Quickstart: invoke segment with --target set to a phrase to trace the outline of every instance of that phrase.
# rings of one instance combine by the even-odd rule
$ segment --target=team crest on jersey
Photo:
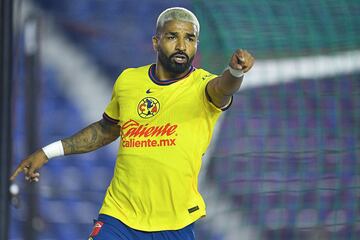
[[[144,97],[139,103],[137,109],[137,111],[140,117],[145,118],[150,118],[154,116],[159,112],[160,108],[160,104],[158,100],[152,97]]]

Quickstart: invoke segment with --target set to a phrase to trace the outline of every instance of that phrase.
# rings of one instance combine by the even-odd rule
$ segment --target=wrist
[[[61,140],[58,141],[53,143],[52,143],[42,148],[43,151],[46,156],[49,160],[52,158],[62,156],[64,156],[64,149]]]
[[[225,70],[229,70],[230,74],[234,77],[236,78],[240,78],[244,76],[244,71],[241,69],[235,69],[230,66],[229,66],[225,68]]]

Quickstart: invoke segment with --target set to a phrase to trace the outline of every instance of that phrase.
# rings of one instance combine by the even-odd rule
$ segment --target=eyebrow
[[[178,35],[178,32],[166,32],[165,35],[167,34],[174,35],[174,36]],[[189,37],[196,37],[196,35],[192,33],[187,33],[185,34]]]

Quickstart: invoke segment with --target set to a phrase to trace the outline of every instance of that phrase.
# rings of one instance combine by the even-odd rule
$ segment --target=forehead
[[[197,35],[197,29],[194,23],[188,22],[175,20],[171,20],[166,22],[165,23],[161,30],[162,33],[175,32],[182,32]]]

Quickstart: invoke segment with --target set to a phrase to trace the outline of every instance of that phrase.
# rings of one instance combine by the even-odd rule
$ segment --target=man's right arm
[[[112,142],[118,138],[120,134],[120,126],[116,124],[111,123],[104,119],[99,121],[92,124],[70,137],[66,138],[61,141],[64,151],[65,155],[84,153],[96,150],[97,149]],[[24,172],[26,180],[33,181],[38,181],[39,175],[36,171],[40,168],[49,160],[42,149],[40,149],[29,156],[20,163],[12,175],[10,179],[14,180],[19,173]]]
[[[62,142],[64,150],[64,154],[66,155],[82,153],[93,151],[99,148],[112,142],[118,138],[120,133],[120,126],[116,124],[111,123],[104,119],[101,120],[90,125],[72,136],[68,138],[63,139]]]

